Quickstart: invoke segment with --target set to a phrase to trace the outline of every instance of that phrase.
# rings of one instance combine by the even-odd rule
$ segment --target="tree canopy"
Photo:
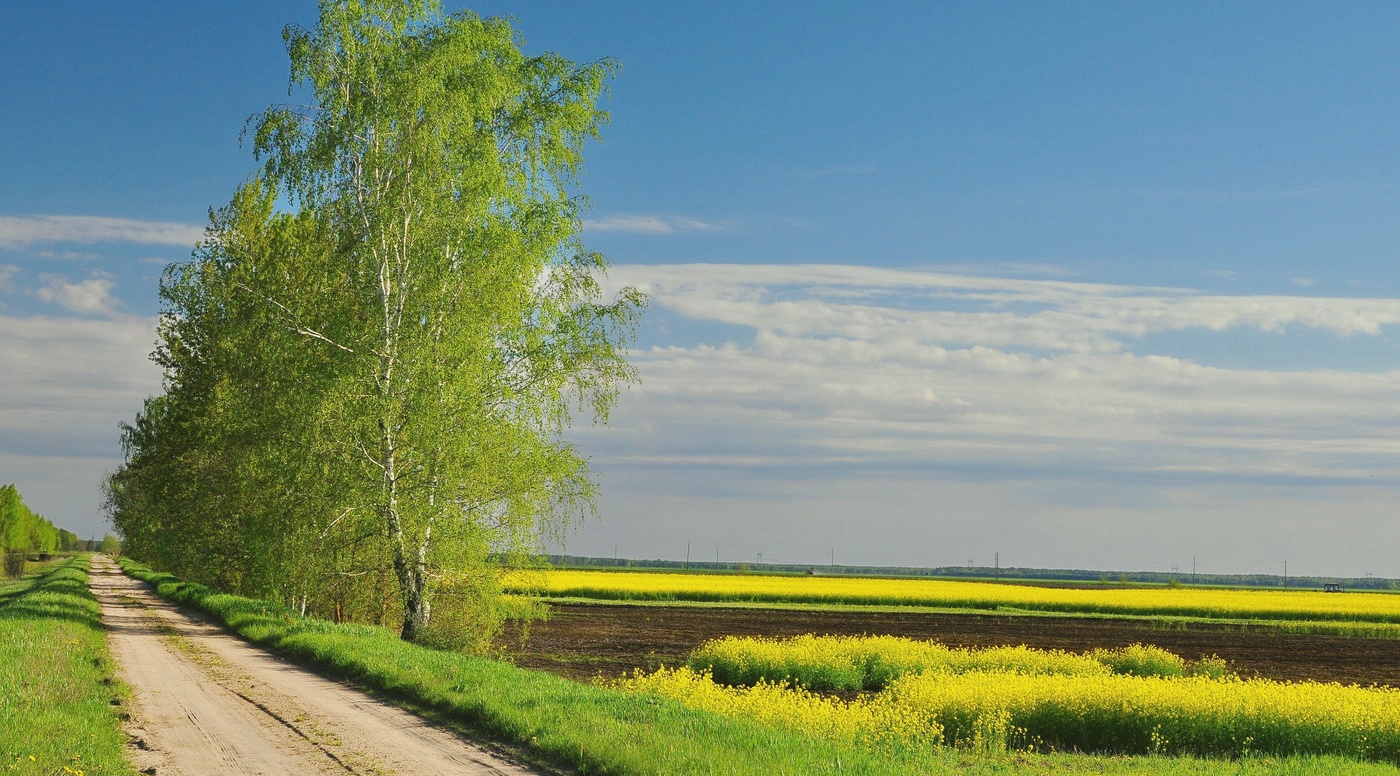
[[[526,56],[510,23],[463,12],[445,14],[431,2],[323,0],[316,29],[287,28],[292,85],[313,98],[308,105],[276,105],[249,121],[261,169],[212,219],[206,238],[189,261],[169,266],[162,279],[161,343],[154,357],[165,370],[165,387],[124,430],[126,462],[107,482],[109,509],[128,553],[193,579],[254,595],[271,595],[335,617],[399,623],[406,638],[434,640],[434,600],[467,609],[436,620],[482,635],[498,615],[500,569],[534,553],[541,537],[591,509],[595,490],[586,462],[561,435],[580,410],[605,423],[620,386],[635,378],[624,351],[646,299],[632,288],[605,300],[599,283],[608,261],[580,242],[584,198],[576,191],[584,145],[608,119],[597,104],[616,67],[610,60],[578,65],[554,54]]]
[[[5,571],[7,575],[18,576],[23,573],[26,554],[48,554],[57,551],[79,550],[84,544],[74,532],[59,528],[43,516],[32,511],[24,502],[15,484],[0,485],[0,555],[5,556]]]
[[[51,553],[60,549],[72,549],[63,540],[68,536],[77,537],[70,532],[62,531],[45,518],[33,512],[24,502],[15,485],[9,484],[0,487],[0,552]]]

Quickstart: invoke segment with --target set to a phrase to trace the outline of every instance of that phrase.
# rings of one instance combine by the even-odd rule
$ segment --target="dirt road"
[[[139,770],[164,776],[221,776],[225,774],[500,774],[514,776],[534,773],[504,760],[408,713],[286,662],[250,645],[213,624],[194,619],[150,593],[144,585],[122,574],[106,556],[94,555],[91,586],[100,601],[119,675],[135,692],[129,731],[134,739],[131,758]]]

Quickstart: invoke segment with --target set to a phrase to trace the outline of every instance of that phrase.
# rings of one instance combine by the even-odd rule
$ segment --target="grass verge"
[[[133,774],[124,757],[125,736],[120,725],[118,702],[125,691],[113,680],[98,603],[87,588],[87,556],[79,556],[48,570],[42,570],[24,579],[0,587],[0,773],[47,774]]]
[[[403,642],[386,629],[355,625],[339,625],[300,616],[285,606],[218,593],[123,559],[123,569],[172,601],[204,610],[248,640],[335,677],[342,678],[477,737],[497,743],[533,762],[585,774],[879,774],[1142,773],[1170,775],[1231,773],[1252,774],[1400,774],[1396,768],[1335,758],[1249,758],[1230,762],[1184,758],[1036,755],[989,751],[911,749],[878,751],[859,745],[814,738],[740,718],[688,708],[675,701],[580,684],[497,661],[426,649]]]

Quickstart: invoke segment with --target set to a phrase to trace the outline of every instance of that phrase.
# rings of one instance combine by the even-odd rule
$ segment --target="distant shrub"
[[[543,604],[522,596],[501,594],[499,578],[495,574],[486,573],[462,577],[445,583],[434,595],[432,613],[428,624],[416,641],[424,646],[474,655],[486,655],[502,631],[507,620],[517,622],[520,632],[527,632],[529,622],[545,618],[548,610]]]
[[[1137,676],[1178,677],[1186,675],[1186,661],[1179,656],[1158,647],[1140,644],[1136,644],[1120,649],[1094,649],[1088,655],[1108,667],[1115,673]]]
[[[25,567],[25,554],[21,551],[11,551],[4,553],[4,572],[7,577],[12,578],[18,578],[23,575]]]
[[[1216,680],[1220,680],[1237,677],[1236,673],[1231,669],[1227,660],[1213,654],[1209,656],[1204,656],[1199,660],[1188,664],[1188,674],[1192,676],[1198,676]]]

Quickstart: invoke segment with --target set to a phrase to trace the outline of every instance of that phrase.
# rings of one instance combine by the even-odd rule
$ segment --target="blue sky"
[[[1400,106],[1388,98],[1400,88],[1400,9],[1387,4],[1187,3],[500,3],[473,5],[483,15],[513,14],[532,51],[555,50],[575,60],[620,59],[603,144],[587,150],[588,242],[617,261],[613,280],[641,285],[654,296],[635,356],[644,380],[625,395],[610,428],[575,432],[603,480],[599,517],[572,533],[566,548],[577,553],[683,558],[686,542],[725,558],[778,560],[935,565],[1001,556],[1003,565],[1167,569],[1199,557],[1201,570],[1296,572],[1400,575],[1393,508],[1400,493],[1400,271]],[[187,255],[209,208],[222,205],[256,165],[238,135],[247,116],[287,97],[282,25],[315,22],[313,3],[47,3],[16,0],[0,6],[0,28],[12,31],[0,61],[0,353],[12,372],[0,385],[0,480],[15,480],[36,509],[86,534],[102,531],[95,481],[119,460],[116,429],[159,384],[149,352],[160,267]]]

